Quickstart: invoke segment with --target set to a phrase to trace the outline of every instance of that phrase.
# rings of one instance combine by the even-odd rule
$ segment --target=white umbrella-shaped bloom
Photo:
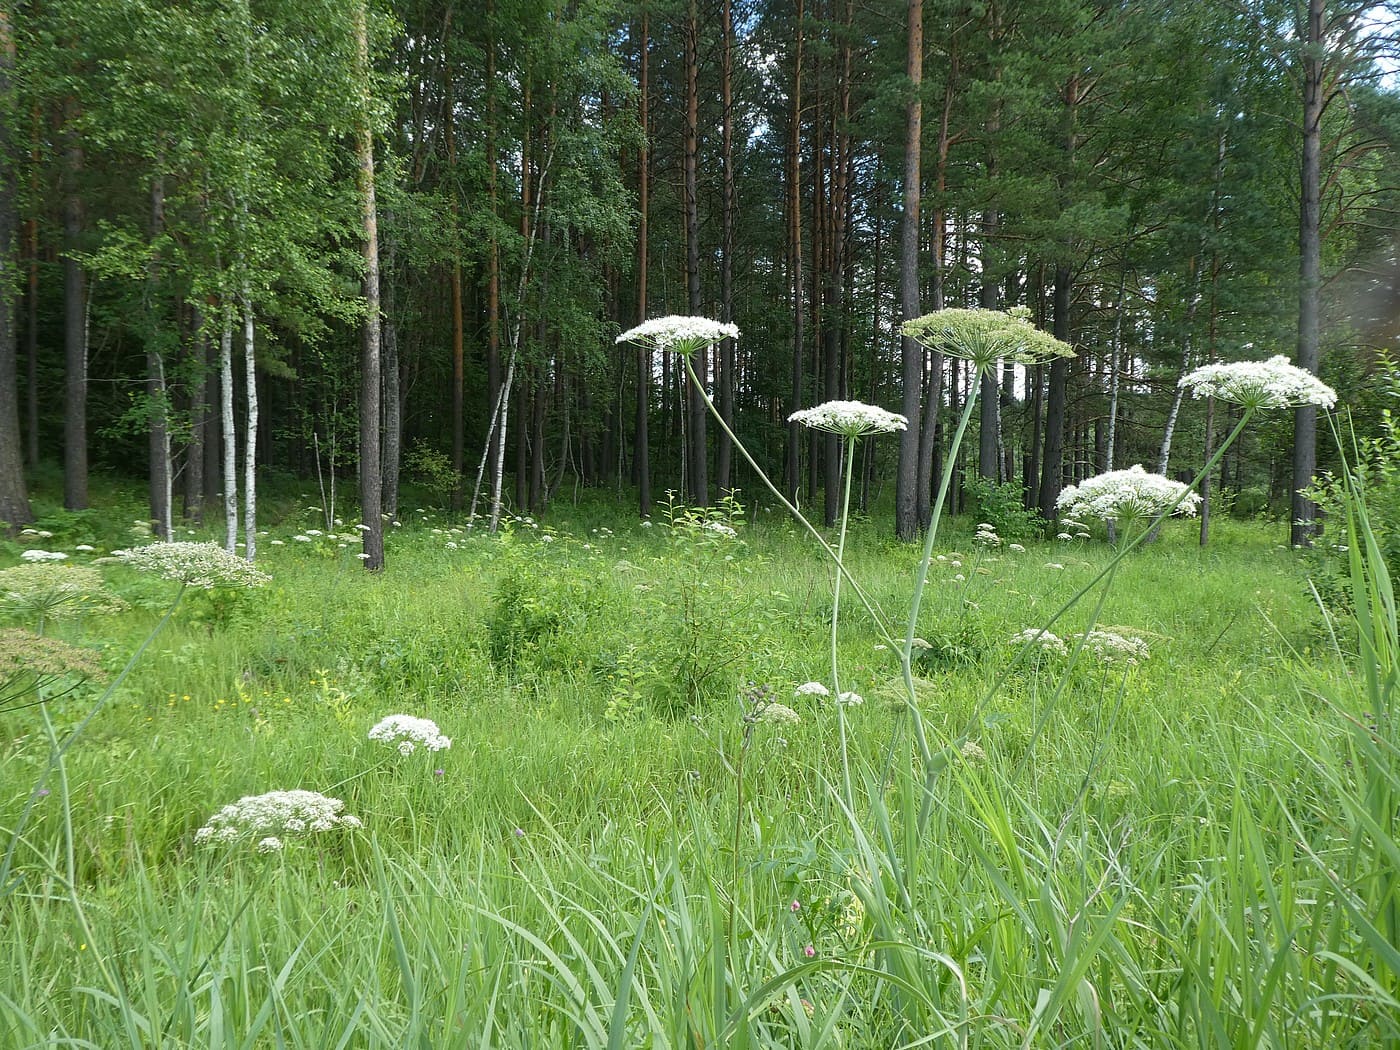
[[[998,359],[1008,359],[1028,365],[1041,363],[1059,357],[1073,357],[1076,353],[1070,345],[1035,327],[1029,320],[1029,311],[1019,307],[1008,311],[950,308],[933,312],[902,323],[901,333],[933,351],[972,362],[983,370],[990,369]]]
[[[1186,485],[1156,474],[1149,474],[1138,464],[1128,469],[1104,473],[1064,489],[1057,500],[1056,507],[1062,513],[1077,518],[1088,516],[1107,521],[1126,522],[1142,518],[1150,518],[1166,512],[1194,516],[1202,499]]]
[[[650,319],[619,335],[615,343],[634,343],[653,350],[675,352],[685,357],[703,348],[728,338],[737,340],[740,331],[736,325],[698,316],[669,315]]]
[[[1254,409],[1285,408],[1312,405],[1327,409],[1335,407],[1336,392],[1307,371],[1292,364],[1281,354],[1264,361],[1247,361],[1209,364],[1198,368],[1182,377],[1179,384],[1196,398],[1212,397]]]
[[[906,417],[863,402],[835,400],[823,403],[812,408],[796,411],[789,416],[789,422],[797,422],[810,428],[836,434],[849,438],[855,438],[867,435],[890,433],[906,430],[908,425]]]

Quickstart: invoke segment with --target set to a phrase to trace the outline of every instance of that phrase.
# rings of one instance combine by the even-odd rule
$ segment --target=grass
[[[1400,1039],[1396,961],[1395,736],[1374,726],[1394,676],[1394,608],[1380,576],[1358,563],[1372,641],[1322,617],[1276,528],[1218,520],[1207,550],[1181,525],[1122,562],[1098,622],[1145,638],[1153,655],[1134,667],[1052,657],[1017,669],[984,707],[985,691],[1016,654],[1009,636],[1042,623],[1112,557],[1102,541],[1028,542],[1025,553],[977,548],[962,520],[943,533],[918,627],[928,644],[915,667],[921,713],[950,758],[922,833],[923,776],[903,723],[900,668],[855,600],[844,603],[838,638],[843,684],[866,701],[847,711],[856,798],[844,802],[834,711],[790,692],[830,668],[831,568],[789,524],[765,520],[733,540],[614,521],[587,507],[574,519],[473,537],[437,513],[407,514],[389,540],[389,572],[371,578],[336,541],[291,539],[318,525],[309,511],[289,511],[262,547],[273,585],[245,595],[194,593],[71,752],[17,849],[18,887],[0,902],[0,1046],[194,1047],[1375,1046]],[[341,797],[365,830],[267,856],[194,847],[193,833],[218,807],[243,795],[293,786]],[[58,623],[57,634],[101,648],[114,669],[146,637],[174,590],[112,567],[110,585],[134,606],[124,617]],[[12,829],[51,752],[37,708],[0,714],[0,829]],[[897,622],[918,557],[869,522],[853,525],[845,564]],[[396,711],[432,716],[455,743],[448,752],[402,758],[364,738],[374,721]],[[803,714],[794,727],[745,724],[739,698],[754,682]],[[60,739],[92,708],[95,686],[46,705]],[[65,541],[117,543],[118,526],[85,517]],[[1062,635],[1089,627],[1095,596],[1054,628]],[[976,711],[975,749],[958,743]]]

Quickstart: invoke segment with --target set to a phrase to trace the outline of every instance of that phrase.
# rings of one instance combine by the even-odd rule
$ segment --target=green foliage
[[[998,536],[1005,540],[1017,540],[1045,534],[1046,524],[1036,509],[1027,509],[1024,505],[1024,494],[1021,485],[1015,482],[1000,483],[969,473],[963,480],[964,491],[973,502],[978,520],[993,525]]]
[[[453,491],[459,479],[452,467],[450,457],[419,439],[413,443],[403,457],[402,469],[409,477],[418,482],[436,498],[444,498]]]

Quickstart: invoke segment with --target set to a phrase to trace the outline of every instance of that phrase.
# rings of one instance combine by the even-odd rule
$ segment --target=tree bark
[[[683,151],[683,165],[687,302],[690,315],[699,315],[702,309],[701,295],[698,202],[698,41],[699,27],[697,0],[689,0],[685,30],[685,84],[686,100]],[[708,380],[708,347],[695,352],[692,362],[700,391],[685,385],[687,410],[686,445],[687,480],[690,502],[704,508],[709,505],[707,438],[707,411],[702,394]]]
[[[15,316],[15,287],[13,268],[16,214],[12,181],[14,170],[8,121],[0,118],[0,530],[18,528],[34,521],[27,495],[22,458],[19,417],[17,351]],[[15,62],[15,48],[8,8],[0,8],[0,107],[8,107],[12,99],[11,73]]]
[[[256,533],[257,511],[256,473],[258,453],[257,443],[259,420],[259,408],[256,379],[256,368],[254,311],[250,287],[245,283],[242,298],[243,312],[246,410],[244,444],[244,506],[245,558],[251,562],[256,558]]]
[[[1066,414],[1069,359],[1056,357],[1049,367],[1041,480],[1038,504],[1041,515],[1049,522],[1057,516],[1056,505],[1061,489],[1063,467],[1062,463]],[[1066,342],[1070,341],[1071,272],[1068,265],[1062,264],[1055,267],[1053,333],[1056,338]]]
[[[906,108],[900,290],[902,319],[909,320],[919,315],[918,271],[920,186],[920,157],[922,145],[922,122],[921,91],[923,59],[923,0],[909,0],[907,11],[908,39],[906,61],[909,97]],[[915,340],[901,336],[901,354],[903,389],[902,413],[909,421],[908,428],[901,433],[896,488],[896,536],[903,541],[912,541],[928,523],[917,517],[917,478],[919,454],[919,430],[915,425],[919,413],[924,350]]]
[[[647,7],[643,4],[640,33],[639,118],[641,133],[638,155],[639,208],[636,317],[638,324],[647,319],[648,307],[650,153],[649,96],[649,25]],[[647,347],[639,345],[636,349],[636,402],[634,436],[634,470],[637,478],[639,513],[643,520],[649,518],[652,505],[649,436],[649,422],[652,370],[652,355]]]
[[[722,207],[721,282],[721,315],[725,322],[733,321],[733,268],[735,245],[736,188],[733,152],[732,51],[733,38],[732,0],[722,0],[722,31],[723,37],[721,71],[723,202]],[[726,425],[732,429],[735,397],[734,364],[734,340],[725,338],[718,346],[718,410]],[[716,469],[717,486],[722,495],[732,488],[731,468],[732,448],[728,433],[722,428],[717,436]]]
[[[801,204],[801,126],[804,0],[797,0],[796,10],[793,76],[789,112],[787,210],[788,228],[787,233],[788,273],[793,324],[793,339],[791,357],[791,390],[788,415],[801,409],[804,395],[804,322],[805,318]],[[801,424],[788,422],[785,467],[785,486],[787,498],[796,505],[798,499],[801,475]]]
[[[446,145],[453,238],[452,262],[450,272],[451,315],[452,319],[451,462],[453,485],[450,500],[452,511],[460,511],[462,507],[465,429],[464,418],[464,332],[462,275],[460,244],[460,203],[456,185],[455,107],[454,72],[450,58],[443,66],[443,84],[446,103],[444,119],[444,140]],[[445,27],[443,45],[446,52],[449,45],[446,29],[450,24],[451,10],[449,6]],[[488,76],[487,89],[489,93],[491,81]]]
[[[380,283],[372,121],[368,88],[369,64],[365,5],[363,1],[354,10],[354,28],[363,105],[357,137],[358,185],[362,210],[363,234],[365,318],[362,335],[360,406],[359,415],[359,477],[361,512],[364,561],[365,570],[376,573],[384,568],[381,474],[381,330]],[[460,460],[454,466],[460,479]],[[249,536],[249,555],[252,551],[252,540]]]
[[[83,162],[82,147],[76,133],[70,130],[66,134],[65,156],[64,255],[65,410],[64,415],[64,505],[67,510],[87,509],[88,503],[88,466],[86,412],[87,382],[87,349],[86,278],[84,270],[77,256],[85,222],[85,209],[78,184]],[[77,107],[70,102],[70,118]]]
[[[1303,77],[1301,190],[1299,228],[1299,313],[1296,365],[1315,375],[1319,368],[1321,263],[1321,125],[1324,108],[1324,58],[1323,53],[1325,0],[1307,0],[1306,23],[1300,36],[1304,47],[1301,60]],[[1301,490],[1310,485],[1316,468],[1316,406],[1306,405],[1294,409],[1290,543],[1297,547],[1310,545],[1315,534],[1316,505],[1301,494]]]
[[[221,440],[223,456],[223,491],[225,526],[225,551],[235,554],[238,528],[235,417],[234,406],[234,375],[232,361],[232,303],[226,300],[219,304],[223,316],[220,347],[220,370],[222,390],[221,405]]]
[[[146,354],[147,376],[147,396],[149,404],[148,454],[149,460],[149,510],[156,534],[168,542],[173,539],[172,479],[171,446],[168,416],[169,402],[164,362],[157,346],[157,327],[160,322],[156,302],[160,262],[158,252],[153,251],[148,267],[145,312],[150,321]],[[151,220],[151,240],[153,245],[162,234],[165,221],[164,209],[165,197],[163,178],[158,174],[152,183],[150,194]]]
[[[206,445],[209,427],[208,382],[208,339],[204,327],[204,320],[198,308],[191,308],[188,324],[187,360],[190,373],[189,399],[190,403],[190,438],[185,450],[185,467],[183,483],[182,516],[189,523],[202,526],[204,519]]]

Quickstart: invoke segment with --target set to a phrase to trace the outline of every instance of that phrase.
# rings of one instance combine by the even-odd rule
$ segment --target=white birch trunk
[[[245,376],[247,411],[244,466],[244,498],[245,558],[251,562],[256,558],[256,447],[258,424],[258,405],[256,387],[254,340],[254,317],[250,294],[245,285],[243,296],[244,347],[245,357]]]

